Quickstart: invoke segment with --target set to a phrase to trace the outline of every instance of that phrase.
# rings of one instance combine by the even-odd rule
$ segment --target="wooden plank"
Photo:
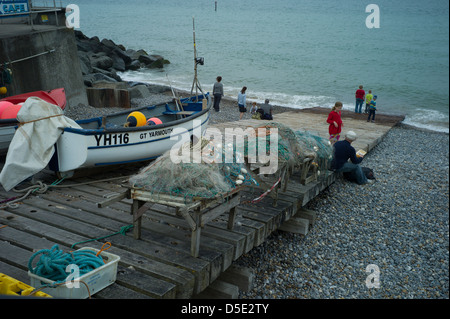
[[[216,280],[204,291],[198,295],[194,296],[194,299],[237,299],[239,294],[239,290],[238,286],[229,283],[221,280]]]
[[[190,230],[188,227],[186,222],[182,219],[164,214],[159,211],[160,207],[153,206],[151,211],[147,213],[146,217],[152,219],[161,224],[157,227],[149,223],[145,224],[146,220],[143,221],[143,229],[147,229],[152,232],[161,233],[170,233],[172,236],[181,240],[186,240],[190,235]],[[202,251],[208,251],[212,250],[217,252],[220,254],[221,258],[220,272],[218,273],[211,273],[211,278],[217,278],[219,273],[230,266],[233,259],[234,249],[231,244],[214,238],[209,238],[200,243],[199,257],[202,258]]]
[[[97,228],[85,223],[81,222],[81,220],[75,221],[66,217],[58,214],[47,212],[38,208],[33,207],[34,214],[32,214],[33,220],[48,224],[66,231],[86,235],[90,238],[96,238],[112,234],[112,230]],[[181,291],[192,291],[195,283],[194,278],[190,273],[174,266],[170,267],[167,263],[158,261],[152,259],[146,261],[144,270],[148,272],[152,271],[154,276],[176,282],[178,286],[182,287]],[[108,238],[108,241],[112,242],[114,246],[122,247],[125,250],[129,250],[135,241],[130,237],[120,235]],[[30,207],[25,204],[14,210],[15,214],[20,215],[25,217],[29,216]],[[86,217],[86,212],[80,212],[72,209],[63,209],[62,212],[72,217],[76,217],[77,213]],[[90,220],[94,223],[99,220],[90,215]],[[122,251],[119,255],[124,255],[127,251]],[[105,221],[102,226],[106,226],[107,222]],[[68,245],[74,244],[73,242],[66,244]],[[140,254],[142,255],[145,253],[141,251]],[[97,244],[98,248],[102,244]],[[126,262],[123,259],[122,263]],[[94,241],[91,245],[95,244]]]
[[[309,227],[309,220],[307,219],[296,217],[294,217],[285,222],[279,227],[279,231],[280,230],[293,233],[305,235],[308,233]]]
[[[242,291],[247,292],[251,290],[253,286],[255,276],[253,270],[247,267],[239,266],[234,264],[228,268],[225,272],[223,272],[219,278],[219,280],[235,285]]]
[[[252,229],[255,231],[254,242],[253,246],[256,247],[263,243],[265,238],[265,224],[260,222],[256,220],[245,218],[242,216],[237,215],[236,219],[236,223],[241,225]]]
[[[8,263],[6,267],[1,266],[6,263],[0,262],[0,269],[9,275],[15,274],[12,277],[25,283],[26,284],[30,284],[30,279],[28,275],[28,268],[27,266],[29,258],[33,255],[34,252],[19,247],[0,240],[0,256],[7,257]],[[100,291],[93,296],[94,298],[108,296],[108,291],[115,291],[120,290],[121,294],[118,296],[115,292],[115,296],[123,298],[142,298],[142,293],[148,296],[158,297],[158,294],[167,298],[174,298],[174,292],[164,294],[160,291],[155,294],[154,290],[156,286],[152,281],[147,280],[148,289],[141,289],[141,293],[137,294],[134,290],[127,289],[122,289],[118,283],[125,282],[129,279],[123,277],[123,271],[118,270],[116,282],[110,286]],[[18,269],[13,272],[10,269]],[[37,289],[41,287],[33,287]]]
[[[183,272],[179,269],[174,267],[147,259],[143,260],[141,256],[129,253],[127,250],[122,250],[113,246],[109,251],[118,255],[122,258],[119,264],[128,266],[133,265],[137,270],[152,274],[153,277],[149,278],[149,281],[152,281],[155,288],[158,288],[158,291],[166,290],[167,294],[171,295],[175,293],[175,285],[168,282],[176,283],[183,288],[180,294],[186,294],[186,292],[193,292],[194,281],[192,276],[188,272]],[[13,227],[24,230],[32,234],[39,235],[43,227],[37,220],[31,221],[24,217],[17,214],[12,221]],[[60,243],[67,237],[64,233],[67,232],[54,225],[52,231],[45,233],[49,240],[54,240]],[[43,241],[37,238],[22,242],[18,241],[21,236],[13,236],[14,240],[21,246],[28,244],[32,250],[47,249],[54,245],[46,246],[32,245],[29,243],[40,243]],[[96,248],[101,247],[101,243],[97,242],[91,242],[83,245]],[[155,291],[152,297],[164,299],[165,295],[158,295]],[[64,247],[70,247],[71,243],[64,242],[65,245],[61,245],[61,249]],[[52,228],[46,224],[46,229]],[[166,281],[160,280],[165,278]],[[179,284],[183,282],[186,284]],[[180,297],[187,297],[182,295]],[[58,234],[63,234],[62,236]]]
[[[238,205],[240,201],[240,196],[235,196],[223,203],[221,203],[215,207],[208,210],[206,213],[202,214],[201,219],[201,226],[203,226],[207,224],[207,223],[221,215],[225,214],[225,213],[230,211],[230,210]]]
[[[130,100],[129,91],[125,89],[119,89],[115,91],[116,97],[116,105],[119,107],[125,108],[129,108],[131,107]]]
[[[204,242],[207,244],[213,239],[217,242],[222,243],[227,243],[231,245],[233,250],[232,260],[224,260],[226,268],[231,264],[231,261],[239,257],[243,253],[245,241],[245,237],[239,234],[234,233],[229,231],[221,230],[214,231],[215,229],[210,230],[207,224],[202,231],[202,235],[209,238],[204,241],[200,241],[202,246]],[[163,220],[170,224],[173,224],[179,227],[186,227],[187,223],[182,219],[166,215],[156,211],[146,215],[155,217],[159,220]]]
[[[257,208],[252,207],[248,206],[239,206],[238,209],[239,214],[245,219],[253,220],[263,224],[264,226],[263,230],[264,232],[264,240],[269,236],[272,231],[274,222],[273,221],[274,217],[273,215],[269,215],[259,212],[261,211]]]
[[[309,225],[312,226],[316,223],[315,222],[317,216],[317,212],[315,212],[315,211],[303,208],[301,208],[294,217],[298,217],[306,219],[309,221]]]
[[[14,266],[2,261],[0,261],[0,273],[2,273],[17,280],[29,285],[30,283],[30,278],[27,271],[23,269]]]
[[[224,220],[219,219],[211,222],[209,224],[212,228],[216,227],[220,229],[225,230],[232,231],[242,235],[245,236],[245,244],[244,253],[246,253],[250,251],[254,246],[255,240],[255,229],[240,225],[235,225],[232,230],[228,230],[228,222]]]

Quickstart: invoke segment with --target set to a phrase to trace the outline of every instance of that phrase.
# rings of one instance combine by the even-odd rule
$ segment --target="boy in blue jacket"
[[[370,103],[369,108],[369,113],[368,117],[367,122],[369,122],[371,117],[373,117],[372,118],[371,122],[374,122],[375,118],[375,114],[376,110],[377,110],[376,105],[377,96],[375,95],[374,94],[373,98]]]

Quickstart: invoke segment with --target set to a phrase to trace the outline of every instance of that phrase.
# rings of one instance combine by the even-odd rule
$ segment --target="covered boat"
[[[15,115],[20,107],[20,104],[24,103],[29,97],[37,97],[49,103],[59,106],[63,111],[66,106],[66,97],[64,88],[58,88],[50,91],[36,91],[4,98],[0,100],[0,155],[3,155],[7,153],[9,146],[15,132],[15,128],[18,124],[18,120],[16,119]],[[10,115],[2,114],[3,112],[10,104],[15,111],[9,113]]]

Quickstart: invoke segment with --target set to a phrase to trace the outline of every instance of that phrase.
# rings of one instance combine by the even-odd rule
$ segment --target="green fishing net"
[[[256,129],[266,129],[256,133],[254,138],[249,138],[245,146],[245,155],[251,154],[249,150],[260,147],[260,145],[265,145],[266,149],[266,153],[270,153],[271,143],[275,142],[270,138],[274,134],[278,134],[277,144],[274,149],[278,151],[278,167],[285,165],[292,169],[298,168],[308,159],[312,159],[319,169],[327,169],[332,156],[332,147],[328,140],[315,135],[307,131],[294,131],[289,127],[281,123],[274,122],[270,122]]]
[[[245,167],[245,163],[240,160],[241,154],[233,150],[233,147],[228,145],[224,147],[221,143],[203,139],[198,143],[193,146],[187,143],[177,150],[168,151],[138,173],[130,178],[129,181],[132,187],[142,189],[148,192],[152,199],[157,200],[161,194],[175,196],[184,198],[186,202],[196,199],[212,199],[219,198],[239,186],[246,185],[257,184]],[[225,158],[225,152],[229,152],[233,157],[233,161],[229,163],[224,163],[222,159]]]
[[[153,199],[157,199],[162,194],[181,197],[188,201],[195,199],[211,199],[218,198],[240,186],[258,186],[247,166],[249,162],[248,158],[250,154],[259,154],[260,150],[264,154],[275,153],[278,164],[278,170],[285,165],[295,170],[301,167],[305,160],[313,160],[313,164],[320,170],[326,170],[331,160],[332,154],[332,147],[328,140],[304,131],[295,131],[280,123],[272,122],[253,130],[253,136],[246,136],[243,151],[234,142],[223,145],[221,141],[210,140],[203,138],[195,144],[187,143],[178,149],[168,151],[138,173],[131,177],[129,181],[132,187],[146,190]]]
[[[312,157],[314,162],[317,166],[319,171],[322,170],[324,171],[328,169],[332,158],[333,151],[333,147],[328,139],[324,138],[314,135],[310,132],[306,131],[295,131],[295,134],[297,142],[301,151],[299,155],[300,158]]]

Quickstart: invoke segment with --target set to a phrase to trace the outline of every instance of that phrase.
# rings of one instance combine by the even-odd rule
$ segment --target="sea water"
[[[204,57],[205,65],[198,65],[198,79],[204,91],[211,91],[216,77],[222,75],[225,95],[235,97],[243,86],[247,86],[247,99],[261,102],[268,98],[272,104],[295,108],[330,107],[337,101],[343,102],[345,109],[354,110],[355,92],[360,84],[377,96],[378,113],[407,115],[403,123],[449,133],[449,2],[445,0],[372,0],[367,2],[359,0],[176,0],[130,0],[126,1],[98,0],[72,0],[80,9],[80,30],[88,36],[110,39],[131,49],[144,49],[150,54],[158,54],[172,62],[161,70],[141,69],[120,74],[124,80],[163,84],[191,91],[194,79],[194,22],[197,57]]]

